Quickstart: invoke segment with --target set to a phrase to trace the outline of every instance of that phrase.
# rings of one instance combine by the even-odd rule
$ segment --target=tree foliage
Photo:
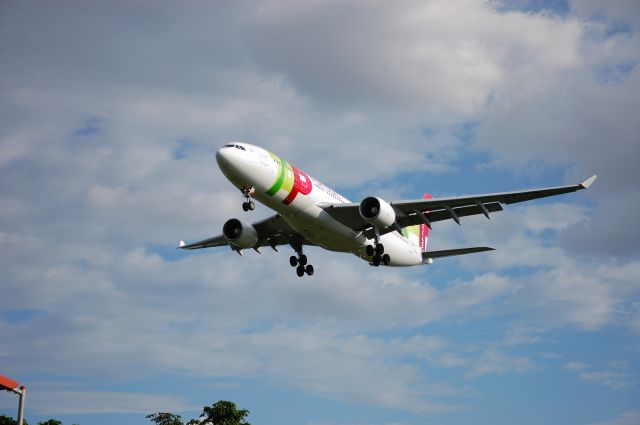
[[[176,415],[168,412],[158,412],[145,416],[153,422],[158,425],[183,425],[180,415]]]
[[[17,421],[11,417],[10,416],[0,415],[0,425],[17,425]],[[26,421],[22,421],[24,425],[28,425]]]
[[[211,406],[204,406],[203,413],[201,416],[202,422],[199,424],[216,425],[251,425],[243,419],[249,414],[249,411],[245,409],[238,409],[235,403],[228,401],[221,400]]]
[[[252,425],[244,420],[249,413],[247,409],[238,409],[235,403],[228,401],[221,400],[210,406],[204,406],[203,411],[199,418],[190,420],[186,425]],[[145,416],[157,425],[182,425],[181,416],[166,412],[158,412]]]
[[[0,415],[0,425],[17,425],[17,420],[12,418],[13,417],[2,415]],[[27,421],[25,420],[23,420],[23,425],[28,425]]]
[[[3,415],[0,415],[0,425],[17,425],[17,420],[16,420],[11,417]],[[38,422],[38,425],[62,425],[64,424],[60,421],[55,419],[49,419],[47,420]],[[23,420],[23,425],[28,425],[28,422],[25,420]],[[73,425],[78,425],[74,423]]]

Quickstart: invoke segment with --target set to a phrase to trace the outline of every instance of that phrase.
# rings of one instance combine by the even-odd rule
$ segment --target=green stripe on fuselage
[[[410,234],[413,234],[419,236],[420,232],[420,225],[416,225],[414,226],[409,226],[402,229],[403,236],[408,237],[409,237]]]
[[[420,236],[420,225],[416,225],[414,226],[409,226],[402,229],[402,233],[404,237],[408,239],[410,241],[416,244],[419,244]]]
[[[271,157],[278,163],[280,164],[279,174],[275,182],[271,188],[265,193],[272,197],[282,187],[285,176],[285,170],[290,167],[285,166],[285,161],[281,160],[276,154],[270,153]]]
[[[286,193],[290,194],[293,188],[294,184],[294,173],[292,168],[289,163],[286,163],[286,168],[284,174],[284,181],[283,181],[281,189],[285,190]]]

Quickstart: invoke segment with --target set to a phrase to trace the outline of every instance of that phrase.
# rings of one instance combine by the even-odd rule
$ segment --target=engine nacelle
[[[368,197],[360,202],[359,210],[361,217],[368,222],[378,228],[384,228],[393,225],[396,219],[396,215],[395,212],[390,204],[378,197]]]
[[[227,221],[223,226],[223,234],[226,240],[235,247],[243,249],[255,247],[258,241],[258,234],[256,230],[252,225],[244,223],[238,219],[232,218]]]

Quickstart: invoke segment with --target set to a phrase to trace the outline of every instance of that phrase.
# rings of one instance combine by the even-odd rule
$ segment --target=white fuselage
[[[368,240],[361,232],[357,232],[337,221],[317,205],[321,203],[346,203],[350,201],[318,181],[292,166],[273,154],[259,147],[244,143],[233,143],[219,149],[216,154],[216,160],[223,174],[239,189],[251,188],[255,189],[251,196],[281,215],[291,227],[311,242],[328,250],[352,253],[365,260],[370,261],[365,252],[366,245],[374,245],[374,240]],[[421,248],[395,231],[381,236],[380,240],[390,257],[390,266],[408,266],[422,264]]]

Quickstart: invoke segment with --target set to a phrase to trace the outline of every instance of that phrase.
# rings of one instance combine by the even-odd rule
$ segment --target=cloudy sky
[[[150,412],[173,411],[190,420],[206,405],[226,398],[251,411],[250,422],[263,425],[571,424],[584,425],[628,425],[640,423],[640,231],[637,223],[640,146],[640,4],[635,0],[394,1],[298,0],[214,2],[80,1],[40,2],[4,0],[0,8],[0,372],[29,386],[27,419],[32,422],[55,416],[66,423],[142,425]],[[488,220],[476,217],[434,226],[429,245],[434,249],[480,245],[497,247],[495,252],[439,261],[428,267],[404,269],[373,268],[349,255],[306,250],[317,270],[313,278],[299,279],[287,264],[291,249],[239,256],[226,249],[182,253],[175,250],[176,242],[214,236],[229,217],[244,217],[242,198],[215,167],[214,150],[236,139],[268,148],[355,201],[374,194],[389,199],[490,192],[577,183],[597,172],[599,179],[589,191],[506,208]],[[17,398],[2,392],[0,413],[15,415]],[[270,214],[266,207],[258,206],[254,220]]]

